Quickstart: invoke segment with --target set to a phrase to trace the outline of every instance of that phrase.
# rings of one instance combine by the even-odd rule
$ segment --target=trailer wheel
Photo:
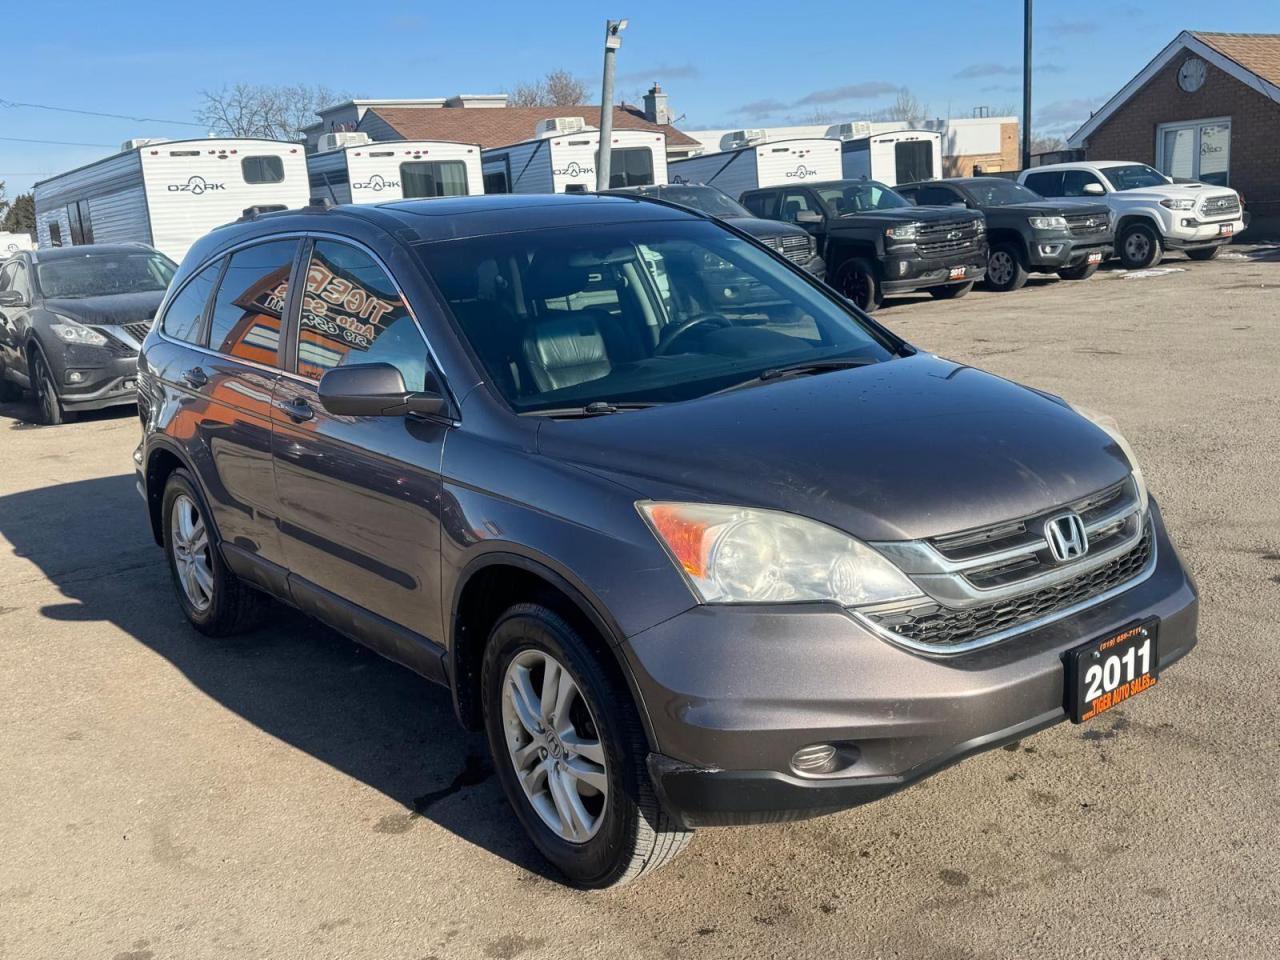
[[[871,261],[860,257],[853,257],[844,261],[836,272],[834,285],[839,292],[866,313],[871,313],[882,304],[883,294]]]

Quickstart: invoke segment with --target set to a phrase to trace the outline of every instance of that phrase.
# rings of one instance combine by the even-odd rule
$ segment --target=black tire
[[[868,258],[852,257],[843,262],[837,269],[834,278],[835,289],[866,313],[874,312],[883,302],[883,293],[873,264]]]
[[[1083,263],[1075,266],[1064,268],[1058,271],[1058,275],[1061,279],[1069,281],[1076,281],[1088,279],[1099,269],[1101,263]]]
[[[172,473],[167,481],[162,502],[163,541],[176,595],[186,617],[193,627],[207,636],[223,637],[246,631],[258,621],[266,603],[266,597],[241,581],[223,562],[217,533],[209,519],[210,514],[203,498],[187,471],[180,468]],[[175,553],[173,524],[174,504],[181,497],[185,497],[194,504],[204,522],[207,536],[207,556],[212,575],[212,597],[206,609],[199,609],[192,603],[180,581]]]
[[[1022,252],[1015,243],[998,243],[990,249],[985,281],[987,288],[997,292],[1009,292],[1018,290],[1027,283],[1028,275]]]
[[[975,281],[933,287],[929,288],[929,293],[936,299],[958,299],[967,295],[974,287]]]
[[[50,368],[40,353],[36,352],[33,356],[31,367],[31,379],[41,420],[46,425],[55,426],[67,422],[70,418],[60,402]]]
[[[509,608],[498,620],[490,634],[482,663],[481,684],[485,726],[497,774],[514,812],[536,847],[572,884],[585,888],[603,888],[628,883],[666,864],[685,848],[693,834],[674,823],[658,801],[645,764],[649,746],[626,683],[604,668],[575,627],[556,612],[540,604],[522,603]],[[544,823],[520,784],[508,745],[502,706],[505,679],[512,660],[531,650],[552,656],[577,684],[604,753],[609,790],[597,832],[584,842],[576,843],[561,837]]]
[[[1144,269],[1159,263],[1163,255],[1163,249],[1159,235],[1152,227],[1144,223],[1134,223],[1124,228],[1117,239],[1117,253],[1122,264],[1127,269]]]
[[[1192,260],[1197,261],[1209,261],[1217,258],[1222,249],[1221,245],[1204,248],[1190,249],[1186,251],[1187,256]]]

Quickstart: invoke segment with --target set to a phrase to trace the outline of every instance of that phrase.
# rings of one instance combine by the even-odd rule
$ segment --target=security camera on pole
[[[615,61],[615,51],[621,46],[621,33],[628,25],[628,19],[607,20],[605,46],[599,133],[599,145],[597,169],[597,191],[607,190],[610,184],[612,131],[613,123],[612,107]]]

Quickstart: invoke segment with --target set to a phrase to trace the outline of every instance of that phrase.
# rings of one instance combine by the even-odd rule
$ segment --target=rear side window
[[[198,273],[173,300],[166,311],[162,323],[164,334],[174,339],[197,344],[200,338],[202,323],[208,302],[222,264],[220,260]]]
[[[308,268],[298,336],[297,373],[317,380],[329,369],[348,364],[386,362],[399,369],[410,391],[424,390],[428,348],[400,295],[387,273],[364,251],[344,243],[322,240],[315,243]]]
[[[242,170],[245,182],[251,184],[278,183],[284,180],[283,160],[277,156],[248,156],[242,159]]]
[[[1043,197],[1057,197],[1062,195],[1061,189],[1062,177],[1062,172],[1029,173],[1024,181],[1024,185]]]
[[[740,202],[756,217],[768,219],[773,219],[776,206],[776,194],[770,193],[760,193],[744,196]]]
[[[268,242],[237,251],[231,256],[216,296],[210,321],[209,347],[219,353],[269,366],[277,365],[281,322],[288,290],[289,275],[297,248],[297,240],[289,239]]]

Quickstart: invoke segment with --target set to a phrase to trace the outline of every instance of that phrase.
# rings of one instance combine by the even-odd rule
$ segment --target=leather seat
[[[543,392],[557,390],[606,376],[613,370],[599,325],[591,315],[561,317],[534,323],[524,342],[524,356],[535,385]]]

